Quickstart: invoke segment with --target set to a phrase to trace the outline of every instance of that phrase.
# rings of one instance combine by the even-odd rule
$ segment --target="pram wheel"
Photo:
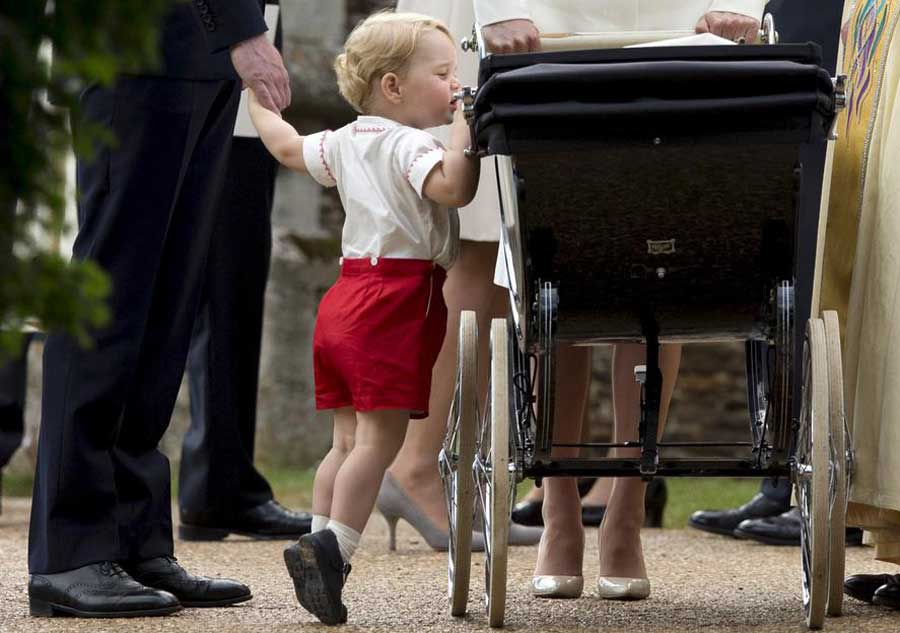
[[[834,311],[824,311],[823,315],[829,372],[829,421],[831,446],[830,459],[830,477],[831,491],[829,553],[829,591],[827,612],[829,616],[840,616],[842,611],[844,574],[845,570],[845,537],[850,465],[848,436],[844,406],[841,346],[838,314]]]
[[[822,319],[809,319],[803,351],[803,390],[794,467],[797,501],[802,516],[801,533],[802,594],[807,627],[818,630],[823,624],[829,592],[828,574],[829,534],[830,447],[829,442],[829,370],[825,327]]]
[[[456,383],[448,421],[447,432],[439,458],[439,464],[448,505],[449,533],[448,593],[451,615],[464,616],[466,612],[470,582],[472,529],[474,505],[474,481],[472,477],[471,468],[474,458],[478,419],[477,388],[477,360],[478,338],[476,315],[471,311],[462,311],[459,330]]]
[[[485,550],[485,600],[490,627],[503,627],[505,610],[508,537],[512,499],[515,490],[514,477],[509,468],[510,456],[509,359],[509,345],[508,326],[505,319],[493,319],[491,328],[490,349],[490,382],[486,407],[474,467],[480,508],[484,524]]]

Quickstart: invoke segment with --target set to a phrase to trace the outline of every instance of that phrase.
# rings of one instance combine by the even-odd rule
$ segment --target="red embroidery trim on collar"
[[[359,127],[354,124],[353,129],[353,133],[378,133],[382,132],[387,129],[383,127]]]

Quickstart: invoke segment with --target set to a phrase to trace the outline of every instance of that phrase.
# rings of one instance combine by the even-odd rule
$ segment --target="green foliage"
[[[26,319],[39,321],[45,329],[67,332],[87,344],[90,329],[104,324],[109,319],[104,300],[110,289],[99,268],[87,262],[66,262],[54,254],[53,244],[64,227],[64,157],[72,143],[67,119],[79,117],[78,96],[85,87],[96,83],[109,84],[119,74],[139,71],[156,65],[159,22],[174,0],[14,0],[0,6],[0,330],[0,354],[13,348],[17,337],[11,335]],[[76,151],[85,156],[101,142],[110,142],[109,134],[95,128],[80,130]],[[53,73],[46,53],[49,46],[53,52]]]

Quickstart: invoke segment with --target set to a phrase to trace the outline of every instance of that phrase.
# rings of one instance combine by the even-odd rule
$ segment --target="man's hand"
[[[264,33],[232,46],[230,54],[233,65],[245,86],[252,89],[263,107],[277,113],[286,108],[290,103],[291,97],[289,76],[279,52],[268,40]]]
[[[704,15],[697,24],[694,30],[698,33],[710,33],[736,42],[755,43],[759,35],[760,22],[754,18],[737,13],[713,11]]]
[[[514,19],[488,25],[482,28],[482,33],[487,51],[493,53],[520,53],[540,51],[541,47],[539,31],[531,20],[523,19]]]

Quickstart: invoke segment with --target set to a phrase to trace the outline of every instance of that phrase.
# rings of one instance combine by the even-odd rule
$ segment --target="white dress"
[[[476,196],[468,206],[459,209],[460,231],[460,239],[478,241],[499,241],[499,225],[498,196],[493,158],[482,159],[480,183]],[[471,0],[398,0],[397,11],[409,11],[432,16],[441,20],[447,25],[457,42],[471,35],[474,22],[474,12]],[[463,86],[476,86],[479,55],[473,52],[464,52],[458,48],[459,63],[458,78]],[[449,138],[449,126],[428,130],[447,144]]]
[[[513,18],[531,18],[543,34],[581,32],[656,31],[691,31],[702,16],[709,11],[728,11],[761,18],[766,0],[615,0],[397,0],[397,10],[415,12],[433,16],[445,22],[456,40],[467,38],[471,33],[477,11],[482,25]],[[475,199],[467,206],[459,210],[461,239],[480,241],[499,241],[500,225],[494,161],[489,158],[482,161],[481,179]],[[459,80],[464,85],[476,85],[479,58],[477,54],[459,50]],[[448,138],[447,127],[431,131],[444,141]]]

